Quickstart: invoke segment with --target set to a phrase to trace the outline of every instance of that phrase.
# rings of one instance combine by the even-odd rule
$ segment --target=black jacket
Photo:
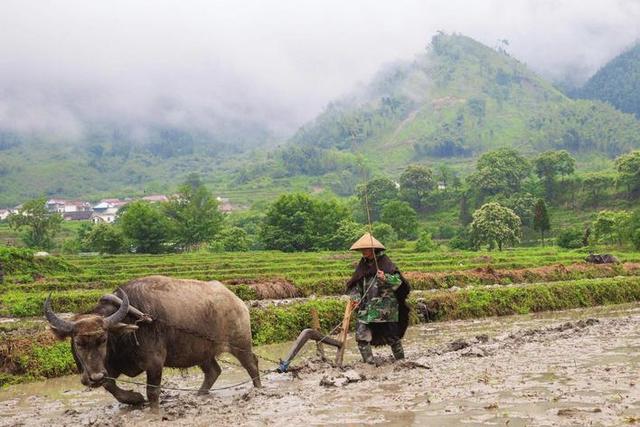
[[[400,271],[397,267],[386,254],[378,254],[377,257],[378,268],[388,274],[399,274],[402,281],[402,283],[394,292],[399,304],[399,317],[397,331],[399,338],[403,337],[408,326],[409,320],[409,308],[406,301],[411,289],[409,282],[405,279]],[[376,266],[374,260],[369,260],[362,257],[353,274],[346,285],[346,293],[349,294],[353,291],[353,287],[358,285],[364,278],[368,279],[376,275]],[[375,337],[375,330],[374,332],[373,342],[374,344],[383,337]]]

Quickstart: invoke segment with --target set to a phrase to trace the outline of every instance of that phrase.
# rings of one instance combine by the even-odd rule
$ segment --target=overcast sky
[[[614,56],[640,38],[640,0],[565,1],[527,0],[369,1],[365,0],[271,1],[121,0],[96,1],[0,0],[0,128],[81,135],[86,119],[143,124],[158,123],[208,128],[213,118],[263,121],[280,130],[298,126],[318,113],[328,102],[369,79],[382,64],[399,59],[409,59],[423,50],[436,30],[462,33],[494,47],[499,39],[509,39],[509,52],[549,79],[584,80]]]

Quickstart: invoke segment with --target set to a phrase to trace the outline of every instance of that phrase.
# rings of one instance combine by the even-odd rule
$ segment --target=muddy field
[[[263,389],[256,390],[247,385],[215,392],[203,397],[187,392],[165,391],[159,409],[132,408],[119,404],[102,389],[85,391],[76,376],[12,387],[0,393],[0,425],[166,425],[169,420],[174,425],[322,425],[335,424],[430,425],[620,425],[640,423],[640,386],[637,382],[640,357],[640,305],[625,306],[477,320],[427,324],[411,328],[405,341],[406,361],[393,363],[388,348],[377,349],[379,368],[358,363],[353,344],[347,355],[349,366],[341,371],[315,360],[313,344],[292,364],[299,369],[292,373],[263,375]],[[195,371],[184,373],[169,371],[164,383],[177,387],[198,387],[202,375]],[[236,367],[225,364],[216,388],[245,380],[246,374]],[[258,347],[255,352],[275,359],[286,352],[288,344]],[[263,361],[261,368],[272,368],[273,364]]]

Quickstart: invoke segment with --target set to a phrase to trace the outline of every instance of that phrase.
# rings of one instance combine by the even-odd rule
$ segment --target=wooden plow
[[[285,359],[280,361],[278,372],[284,373],[288,371],[291,362],[309,340],[316,341],[317,353],[323,360],[327,360],[324,352],[323,343],[337,348],[335,360],[335,365],[341,368],[343,361],[344,353],[346,346],[349,328],[353,307],[351,303],[347,302],[341,327],[339,338],[335,339],[321,333],[318,315],[316,308],[311,310],[312,320],[312,328],[304,329],[293,344]]]

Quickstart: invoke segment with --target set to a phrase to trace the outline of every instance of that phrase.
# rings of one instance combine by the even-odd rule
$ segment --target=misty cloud
[[[226,123],[261,123],[281,137],[317,114],[330,101],[352,90],[359,83],[368,81],[383,64],[401,59],[410,59],[423,50],[436,30],[464,33],[492,47],[502,39],[509,40],[508,52],[551,80],[567,80],[579,85],[608,60],[640,38],[640,2],[629,0],[589,2],[585,1],[513,1],[499,0],[476,2],[458,0],[385,2],[320,0],[316,1],[113,1],[104,2],[68,1],[3,0],[0,5],[0,128],[23,132],[32,131],[79,138],[88,122],[118,123],[133,127],[163,125],[214,131]]]

